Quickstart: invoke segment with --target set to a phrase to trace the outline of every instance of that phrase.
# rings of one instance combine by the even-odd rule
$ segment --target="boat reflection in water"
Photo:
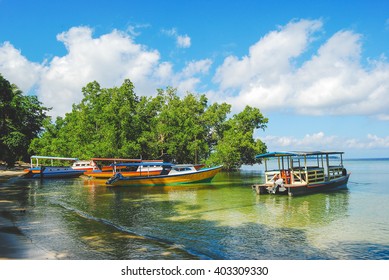
[[[296,197],[292,199],[288,197],[262,196],[257,196],[257,205],[258,215],[263,223],[276,226],[301,228],[318,225],[325,225],[339,218],[343,218],[347,212],[349,204],[349,194],[348,190],[341,190],[343,191],[314,194],[308,197],[304,196]]]

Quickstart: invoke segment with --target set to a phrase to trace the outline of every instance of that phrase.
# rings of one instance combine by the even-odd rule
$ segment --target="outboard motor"
[[[108,179],[106,183],[108,184],[112,184],[114,182],[118,181],[118,180],[123,178],[123,175],[120,173],[116,173],[114,176],[109,179]]]

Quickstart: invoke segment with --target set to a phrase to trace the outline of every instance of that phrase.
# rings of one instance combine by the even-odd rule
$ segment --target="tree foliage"
[[[238,114],[235,115],[224,124],[223,135],[216,145],[215,150],[208,159],[208,163],[213,164],[221,162],[224,164],[224,169],[229,170],[233,170],[238,168],[243,164],[251,165],[255,163],[255,155],[257,154],[266,152],[267,148],[264,142],[258,139],[254,139],[253,134],[255,129],[260,129],[265,130],[268,119],[264,117],[258,108],[253,108],[247,105],[244,110]]]
[[[12,85],[0,75],[0,159],[6,162],[10,167],[14,164],[16,160],[29,160],[28,149],[32,140],[38,136],[41,131],[44,122],[47,118],[46,114],[49,109],[43,106],[36,96],[26,96],[14,85]]]
[[[82,90],[84,96],[81,102],[73,106],[72,111],[63,118],[57,118],[54,123],[45,122],[45,132],[38,138],[34,139],[30,147],[31,153],[55,156],[65,156],[82,158],[101,157],[114,157],[156,159],[168,154],[172,160],[181,163],[204,163],[210,157],[209,163],[224,164],[227,168],[238,167],[242,164],[253,164],[255,153],[263,151],[266,147],[262,142],[253,140],[253,130],[260,128],[264,129],[267,122],[258,109],[248,107],[241,113],[228,120],[227,116],[230,112],[231,106],[225,103],[208,105],[207,96],[188,93],[180,99],[175,88],[158,89],[156,97],[140,97],[135,94],[134,86],[130,80],[126,79],[120,87],[108,88],[101,88],[96,81],[88,84]]]

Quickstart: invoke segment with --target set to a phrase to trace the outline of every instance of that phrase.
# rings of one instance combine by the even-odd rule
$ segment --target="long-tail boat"
[[[177,165],[169,163],[160,163],[163,169],[160,175],[152,176],[137,176],[129,177],[131,176],[124,177],[120,172],[108,180],[107,180],[106,184],[110,186],[153,186],[157,185],[160,186],[171,185],[184,184],[197,183],[210,182],[222,168],[222,166],[218,166],[209,168],[202,168],[198,169],[193,165],[189,164],[183,165]],[[147,163],[142,164],[147,168]]]

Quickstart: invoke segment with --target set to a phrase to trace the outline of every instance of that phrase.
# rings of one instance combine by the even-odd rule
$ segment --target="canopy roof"
[[[306,156],[325,155],[342,154],[345,152],[333,151],[289,151],[291,152],[284,151],[280,151],[278,152],[271,152],[263,154],[256,155],[255,158],[259,159],[264,158],[278,157],[289,156]]]
[[[60,160],[77,161],[78,161],[78,158],[71,158],[61,157],[45,156],[38,156],[35,155],[31,156],[31,159],[47,159]]]

